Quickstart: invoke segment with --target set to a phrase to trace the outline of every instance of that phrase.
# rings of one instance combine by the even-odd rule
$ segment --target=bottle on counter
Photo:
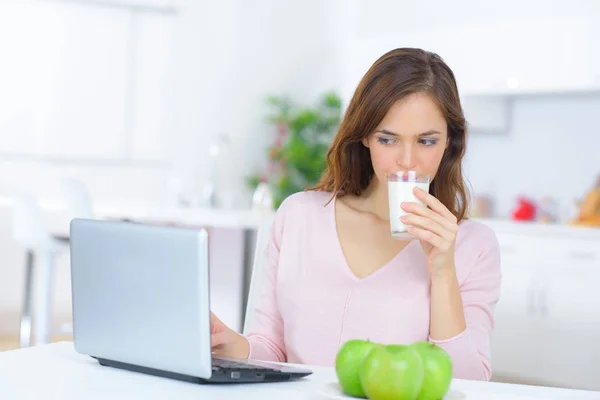
[[[557,222],[557,217],[558,211],[556,202],[552,198],[548,197],[544,197],[539,200],[536,215],[537,222],[546,223],[552,223]]]
[[[267,183],[266,179],[262,178],[255,190],[253,194],[252,201],[252,210],[262,213],[268,213],[272,212],[274,207],[274,203],[272,191],[269,184]]]
[[[203,207],[228,209],[233,207],[234,199],[237,188],[233,179],[234,157],[233,150],[229,136],[225,134],[219,134],[217,139],[209,148],[209,177],[202,189],[200,203]]]

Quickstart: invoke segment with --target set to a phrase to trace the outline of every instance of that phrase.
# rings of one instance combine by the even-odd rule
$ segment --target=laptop
[[[73,219],[70,224],[71,280],[73,316],[73,339],[76,352],[96,358],[101,365],[197,383],[240,383],[284,381],[301,378],[311,374],[312,370],[252,360],[217,357],[212,354],[210,339],[210,304],[208,234],[205,229],[150,225],[129,222],[82,219]]]

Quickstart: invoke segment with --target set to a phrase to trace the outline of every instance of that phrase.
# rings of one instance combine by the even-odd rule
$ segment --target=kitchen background
[[[312,0],[296,1],[254,0],[1,0],[0,11],[0,336],[18,335],[23,292],[25,252],[12,236],[12,195],[19,192],[32,193],[47,210],[64,207],[61,181],[72,176],[85,183],[97,208],[132,209],[204,206],[211,177],[217,182],[218,208],[234,212],[250,209],[252,194],[246,176],[269,169],[268,148],[277,140],[278,130],[266,118],[271,111],[265,99],[269,96],[286,96],[300,106],[314,106],[325,93],[336,93],[343,109],[362,75],[374,60],[392,47],[422,47],[440,54],[455,71],[471,131],[465,169],[476,199],[474,213],[496,227],[503,241],[532,250],[525,256],[505,256],[523,269],[505,267],[506,303],[520,308],[520,289],[509,285],[522,283],[524,300],[530,266],[547,271],[547,260],[553,258],[556,276],[570,275],[574,264],[586,266],[578,270],[579,279],[565,289],[557,286],[551,299],[564,315],[574,316],[575,310],[600,304],[600,297],[584,296],[564,307],[577,294],[594,292],[600,265],[598,228],[571,227],[580,214],[579,201],[591,196],[600,173],[598,119],[600,111],[600,1],[580,0],[479,2],[474,0],[417,2],[382,0]],[[596,341],[590,341],[591,350],[570,358],[572,374],[545,370],[526,356],[539,357],[539,344],[527,342],[531,352],[516,347],[495,352],[503,362],[518,352],[530,368],[503,371],[514,380],[578,387],[592,386],[598,374],[591,357],[600,355]],[[243,247],[243,234],[236,226],[213,230],[216,244],[213,269],[221,272],[221,292],[240,293],[241,282],[227,282],[228,268],[240,273],[242,258],[226,249]],[[67,330],[70,319],[69,259],[65,252],[57,260],[52,293],[54,331]],[[570,333],[570,326],[596,338],[600,322],[584,315],[575,321],[553,320],[551,326],[561,325],[561,336],[550,336],[545,345],[583,339]],[[542,254],[549,244],[535,240],[553,234],[555,250],[571,240],[579,261]],[[542,217],[555,221],[549,227],[539,222],[514,224],[507,221]],[[225,321],[237,321],[239,310],[226,314]],[[546,328],[537,321],[528,336]],[[519,310],[513,324],[524,326]],[[553,289],[547,274],[539,281]],[[577,373],[584,362],[588,377]],[[553,366],[561,360],[554,358],[545,364]],[[594,216],[580,223],[593,225]]]

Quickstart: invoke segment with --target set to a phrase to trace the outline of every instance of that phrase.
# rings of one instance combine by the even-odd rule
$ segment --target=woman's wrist
[[[461,294],[455,269],[453,268],[438,269],[431,277],[430,337],[435,340],[445,340],[454,337],[466,329],[466,324],[463,307]]]
[[[452,265],[447,267],[441,268],[436,269],[431,272],[431,278],[432,284],[442,284],[453,283],[453,281],[457,279],[456,274],[456,269]]]

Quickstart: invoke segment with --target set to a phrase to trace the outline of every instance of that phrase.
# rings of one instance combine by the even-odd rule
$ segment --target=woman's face
[[[436,174],[448,142],[447,124],[444,117],[436,104],[427,93],[415,93],[404,98],[393,105],[373,133],[363,140],[363,144],[369,149],[376,178],[381,183],[387,185],[387,177],[390,173],[401,170],[415,170],[420,174],[427,174],[432,181]]]

